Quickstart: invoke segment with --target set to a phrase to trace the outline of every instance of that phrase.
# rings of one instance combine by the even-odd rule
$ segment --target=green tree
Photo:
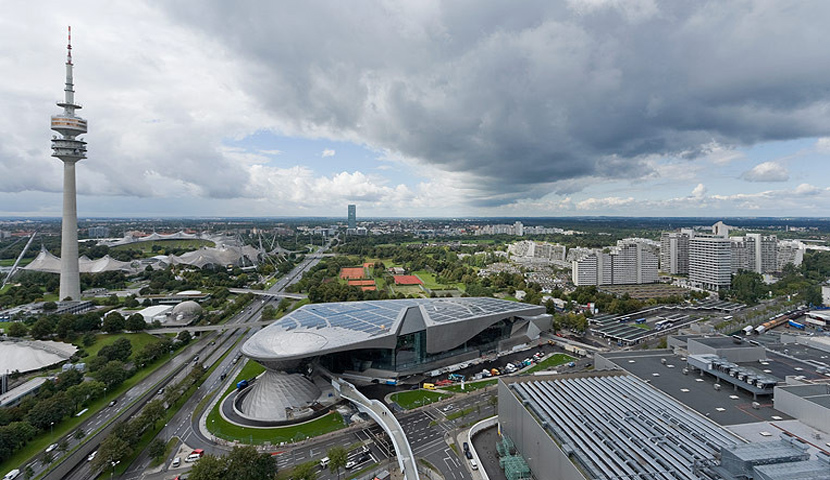
[[[192,336],[190,332],[186,330],[183,330],[178,334],[177,339],[181,342],[186,345],[187,344],[192,340]]]
[[[190,471],[189,480],[209,480],[226,479],[226,464],[225,460],[210,454],[206,454],[198,461]]]
[[[488,398],[487,403],[492,407],[493,411],[495,414],[495,410],[498,404],[498,397],[494,395],[490,395]]]
[[[114,342],[101,348],[98,353],[98,356],[103,357],[110,361],[119,360],[117,361],[126,362],[132,354],[132,347],[130,339],[121,337]]]
[[[100,471],[116,462],[120,462],[129,456],[132,452],[132,446],[128,439],[117,434],[114,430],[111,434],[106,437],[99,447],[98,453],[91,463],[91,469],[94,471]]]
[[[23,474],[25,479],[28,480],[34,477],[35,473],[33,467],[29,463],[24,469]]]
[[[17,338],[23,337],[28,334],[28,329],[23,322],[14,322],[9,325],[7,333],[10,337],[19,337]]]
[[[134,313],[127,318],[126,323],[126,329],[132,331],[141,331],[146,329],[147,325],[142,315],[138,313]]]
[[[34,338],[39,339],[45,339],[53,333],[54,329],[54,324],[47,318],[44,317],[39,319],[32,325],[30,329],[30,333]]]
[[[166,443],[162,440],[157,438],[152,441],[149,445],[147,449],[148,455],[152,458],[159,460],[165,455],[166,451]]]
[[[100,381],[106,384],[107,389],[112,389],[125,381],[129,377],[129,373],[126,369],[124,363],[116,360],[117,361],[110,361],[96,372],[95,373],[95,377]]]
[[[317,480],[318,474],[317,466],[318,466],[316,462],[308,462],[297,465],[293,468],[291,472],[290,478],[293,480]]]
[[[252,446],[245,446],[243,447],[236,447],[224,458],[226,462],[226,474],[224,478],[228,480],[269,480],[273,479],[276,472],[276,461],[269,453],[260,453]]]
[[[90,332],[87,332],[83,335],[82,340],[82,344],[87,347],[91,346],[92,345],[96,342],[96,337],[94,333]]]
[[[57,306],[56,302],[52,301],[49,301],[44,303],[42,307],[44,311],[53,311],[57,310]]]
[[[263,320],[271,320],[275,318],[276,318],[276,309],[271,305],[267,305],[262,309],[261,318]]]
[[[153,426],[160,420],[164,418],[166,410],[161,399],[155,399],[146,405],[141,414],[141,418],[148,424]]]
[[[347,462],[347,453],[345,448],[341,446],[334,446],[326,452],[329,459],[329,469],[331,473],[336,473],[339,480],[341,472],[341,469],[344,468]]]
[[[114,311],[109,313],[104,317],[103,324],[103,330],[110,333],[116,333],[125,329],[126,323],[123,317],[120,313]]]

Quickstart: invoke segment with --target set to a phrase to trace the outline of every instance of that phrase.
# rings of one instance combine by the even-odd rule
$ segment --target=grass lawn
[[[558,353],[553,355],[541,362],[535,365],[522,373],[531,373],[548,369],[548,368],[557,366],[562,365],[575,360],[574,358],[570,356],[565,354]]]
[[[145,253],[154,253],[152,250],[153,246],[158,246],[162,249],[171,248],[180,248],[196,250],[204,246],[212,247],[216,245],[210,241],[199,239],[186,239],[182,240],[164,240],[139,242],[113,247],[111,248],[116,251],[135,250],[140,250]]]
[[[16,258],[12,259],[6,259],[0,260],[0,266],[6,267],[10,267],[14,265]],[[21,267],[26,266],[34,260],[34,257],[30,258],[23,258],[20,262],[18,266]]]
[[[96,343],[89,347],[84,347],[81,339],[75,340],[74,344],[80,348],[84,349],[88,353],[90,357],[94,357],[103,346],[111,344],[120,338],[126,338],[130,340],[132,347],[133,356],[138,352],[143,349],[145,345],[159,341],[156,337],[147,333],[141,332],[139,333],[98,334],[96,336]]]
[[[244,443],[261,444],[265,443],[278,444],[320,435],[344,428],[345,424],[340,414],[334,412],[309,422],[293,426],[272,428],[245,428],[234,425],[224,420],[219,413],[219,406],[224,398],[234,389],[237,382],[243,379],[248,379],[257,375],[265,370],[261,365],[253,361],[248,361],[232,383],[226,390],[209,414],[207,420],[207,426],[214,435],[230,440],[238,440]]]
[[[403,408],[408,410],[433,403],[451,397],[451,394],[445,394],[437,392],[425,390],[414,390],[395,393],[389,398]]]
[[[424,296],[427,294],[418,286],[410,286],[401,285],[397,286],[393,286],[392,289],[394,293],[402,293],[408,296],[413,295],[420,296]]]
[[[497,384],[498,379],[492,379],[491,379],[474,382],[469,382],[465,383],[465,388],[463,391],[461,388],[461,384],[455,384],[445,387],[436,387],[444,390],[454,392],[468,392],[483,388],[489,386]]]
[[[418,271],[414,271],[413,274],[419,277],[424,283],[424,287],[425,287],[431,290],[441,290],[458,289],[463,291],[465,285],[461,283],[457,283],[441,284],[436,282],[435,275],[431,273],[424,270],[420,270]]]
[[[1,328],[4,332],[8,330],[9,326],[14,322],[0,322],[0,330]]]
[[[643,323],[639,324],[636,323],[632,325],[635,326],[633,327],[640,328],[646,330],[651,330],[651,329],[647,324]]]

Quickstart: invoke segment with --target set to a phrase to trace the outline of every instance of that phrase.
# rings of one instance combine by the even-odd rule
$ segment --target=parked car
[[[479,468],[475,459],[470,459],[470,465],[472,470],[476,470]]]
[[[356,465],[357,467],[357,462],[353,460],[351,460],[346,463],[345,468],[348,470],[354,468]]]
[[[175,457],[172,462],[171,465],[172,469],[173,468],[180,466],[181,461],[180,458],[181,457]]]

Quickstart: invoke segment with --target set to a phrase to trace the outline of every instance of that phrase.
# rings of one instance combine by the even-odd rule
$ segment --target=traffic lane
[[[481,463],[480,468],[484,468],[487,474],[491,480],[508,480],[500,467],[498,456],[496,449],[496,442],[499,441],[496,427],[491,427],[480,432],[472,438],[472,442]]]
[[[83,430],[86,434],[90,434],[108,423],[114,417],[120,414],[123,409],[128,407],[131,402],[145,393],[166,376],[171,370],[179,367],[183,362],[182,355],[192,354],[196,348],[195,344],[184,349],[179,355],[172,357],[170,361],[160,367],[154,372],[116,399],[117,403],[112,407],[104,407],[87,419],[68,435],[63,438],[69,446],[68,451],[72,451],[76,447],[86,443],[89,439],[88,435],[78,441],[71,435],[78,429]],[[56,457],[51,464],[45,465],[37,459],[31,459],[22,466],[31,465],[37,477],[49,467],[63,458],[64,454]],[[55,443],[59,443],[61,438],[57,438]]]

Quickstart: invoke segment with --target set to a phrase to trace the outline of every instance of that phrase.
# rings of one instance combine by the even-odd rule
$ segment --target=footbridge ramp
[[[342,397],[357,405],[359,411],[366,413],[384,429],[389,436],[396,452],[398,463],[405,480],[419,480],[416,460],[413,452],[400,424],[390,410],[381,402],[377,400],[371,400],[361,393],[350,383],[336,377],[332,376],[332,384]]]

